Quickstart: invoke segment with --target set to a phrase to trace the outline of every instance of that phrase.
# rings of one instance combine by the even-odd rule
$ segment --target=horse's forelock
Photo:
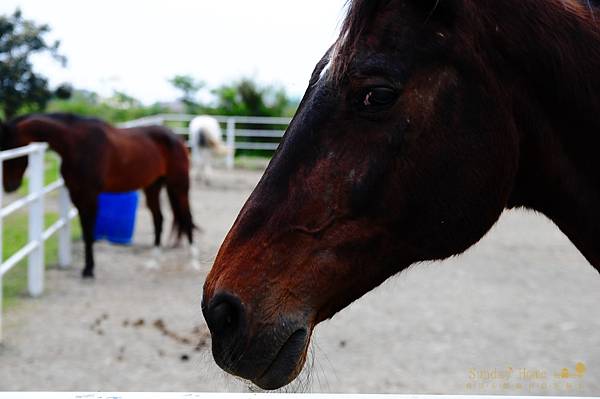
[[[331,61],[328,68],[330,72],[328,76],[332,79],[337,80],[346,72],[348,66],[355,54],[358,41],[362,33],[365,31],[376,14],[384,5],[388,4],[392,0],[348,0],[347,7],[348,10],[341,29],[340,34],[332,50]]]
[[[378,13],[382,11],[393,0],[348,0],[347,5],[347,13],[345,18],[338,38],[333,48],[329,68],[329,78],[338,81],[343,77],[356,53],[359,40],[363,34],[374,20]],[[411,0],[415,6],[422,10],[428,19],[442,6],[453,8],[458,0]]]

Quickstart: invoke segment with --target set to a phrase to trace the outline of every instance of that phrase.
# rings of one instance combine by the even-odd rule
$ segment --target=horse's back
[[[140,146],[142,142],[148,147],[151,142],[156,150],[160,152],[162,158],[169,160],[181,158],[182,161],[187,161],[187,147],[182,139],[168,128],[162,126],[155,125],[143,127],[124,129],[120,131],[124,134],[118,138],[124,140],[131,140]]]
[[[158,125],[154,125],[150,126],[125,129],[121,130],[133,136],[140,136],[149,138],[157,145],[169,150],[185,148],[185,145],[179,136],[174,133],[168,128]]]
[[[63,152],[63,163],[69,175],[64,177],[72,185],[85,181],[97,181],[100,190],[110,192],[121,192],[147,187],[158,179],[167,175],[174,165],[180,165],[178,173],[186,173],[189,165],[186,148],[181,139],[167,128],[160,126],[152,126],[124,129],[116,128],[103,120],[66,113],[52,113],[50,114],[34,114],[20,118],[15,122],[30,130],[46,131],[50,134],[59,134],[65,148]]]
[[[106,164],[104,183],[105,191],[126,191],[146,187],[151,184],[166,173],[167,163],[160,145],[151,137],[136,129],[119,129],[111,127],[105,131],[108,143],[108,151],[104,154],[103,159]]]

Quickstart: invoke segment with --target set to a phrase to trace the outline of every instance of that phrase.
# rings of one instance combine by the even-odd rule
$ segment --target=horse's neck
[[[573,154],[566,151],[563,136],[566,132],[556,129],[540,107],[526,99],[517,97],[515,107],[515,121],[521,133],[519,169],[509,207],[524,206],[542,212],[556,223],[588,260],[600,271],[600,186],[597,182],[597,159],[576,159]]]
[[[525,97],[527,103],[533,103],[539,118],[551,124],[552,132],[562,144],[561,149],[577,170],[595,184],[600,186],[600,157],[596,156],[600,144],[600,12],[596,11],[596,16],[592,17],[588,9],[574,0],[480,0],[476,4],[487,11],[478,23],[482,28],[482,46],[488,53],[489,64],[507,90],[516,89],[518,96]],[[517,111],[523,104],[516,104]]]
[[[509,65],[509,73],[515,73],[512,78],[515,122],[521,134],[520,167],[511,205],[531,207],[544,213],[552,219],[596,268],[600,269],[600,156],[600,72],[600,35],[596,29],[590,29],[591,24],[577,15],[565,10],[543,11],[522,7],[527,10],[521,14],[513,12],[514,17],[502,29],[513,29],[498,40],[504,63],[502,67]],[[498,8],[506,7],[507,2],[495,2]],[[536,2],[527,0],[529,5]],[[535,13],[544,12],[544,16]]]
[[[70,156],[71,148],[69,137],[70,133],[68,128],[61,123],[52,121],[34,120],[26,121],[26,140],[30,142],[46,142],[52,150],[59,154],[63,160],[63,161]]]

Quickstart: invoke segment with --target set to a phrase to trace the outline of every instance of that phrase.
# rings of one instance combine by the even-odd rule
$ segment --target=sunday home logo
[[[468,370],[468,381],[465,386],[468,391],[475,392],[493,392],[512,391],[534,393],[546,393],[550,391],[569,392],[575,392],[583,390],[583,382],[588,369],[584,362],[579,362],[573,367],[565,367],[550,371],[543,369],[521,367],[517,368],[511,366],[503,368],[486,368],[482,369],[472,368]]]

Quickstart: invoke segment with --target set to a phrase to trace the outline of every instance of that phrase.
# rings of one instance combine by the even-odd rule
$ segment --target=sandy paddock
[[[393,278],[315,330],[311,366],[289,390],[321,392],[444,393],[600,395],[600,276],[550,221],[531,212],[515,211],[506,213],[491,233],[467,253],[444,262],[418,265]],[[5,312],[5,341],[0,350],[0,390],[150,391],[247,391],[248,385],[227,376],[211,362],[209,336],[200,311],[201,288],[216,251],[244,201],[259,178],[261,173],[244,171],[217,171],[210,186],[199,185],[193,189],[193,212],[203,231],[197,243],[198,261],[191,259],[189,248],[153,250],[150,217],[145,208],[141,207],[133,248],[97,244],[97,280],[84,283],[79,276],[82,260],[82,244],[76,243],[76,267],[63,271],[53,269],[47,273],[45,296],[34,300],[25,298],[18,307]]]

